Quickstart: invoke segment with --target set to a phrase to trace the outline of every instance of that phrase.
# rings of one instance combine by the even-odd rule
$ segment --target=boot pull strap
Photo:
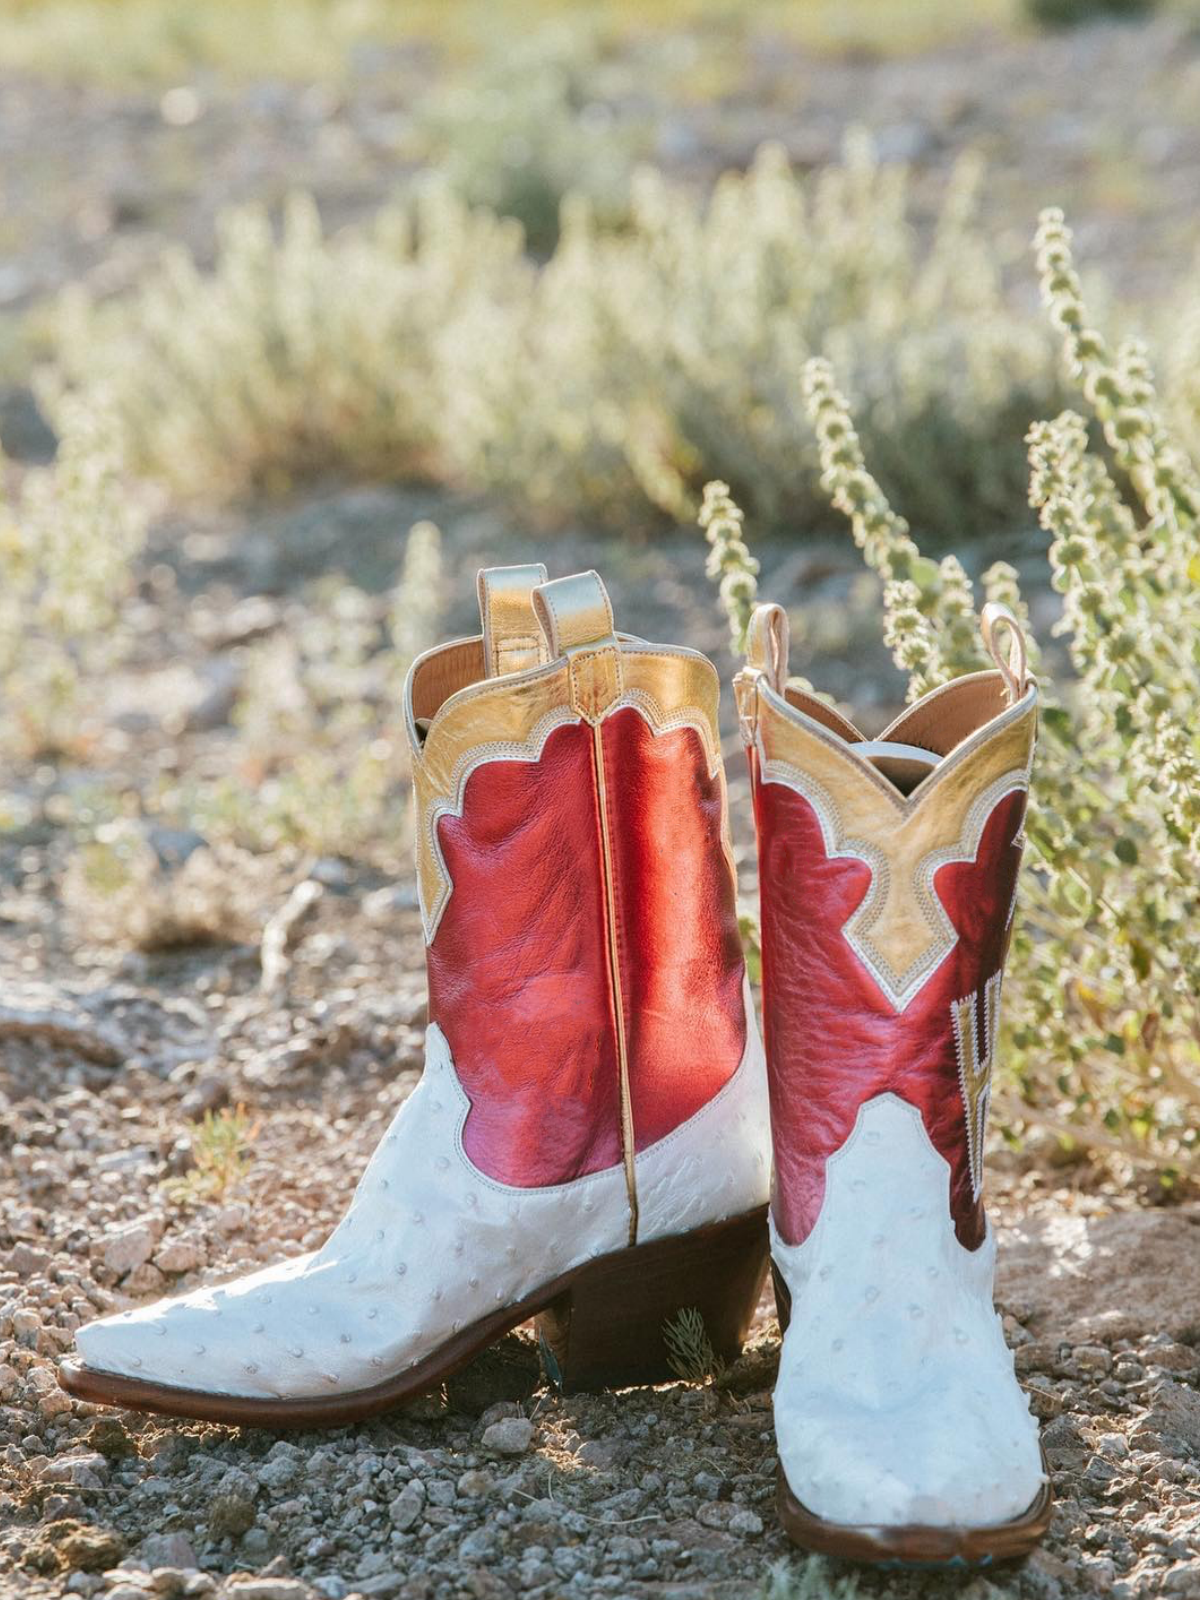
[[[551,661],[567,655],[582,646],[615,643],[613,611],[607,592],[598,574],[593,570],[542,583],[533,590],[532,601],[534,612],[543,632]]]
[[[535,589],[547,580],[547,570],[541,563],[481,569],[476,580],[481,620],[486,673],[488,677],[523,671],[548,662],[544,641],[534,613],[532,596]]]
[[[572,707],[583,720],[596,727],[623,692],[623,668],[621,648],[615,634],[613,612],[606,589],[596,571],[589,571],[539,585],[533,592],[533,609],[542,629],[551,661],[565,657],[569,665],[569,691]]]
[[[1025,635],[1017,618],[1010,608],[998,602],[988,602],[981,611],[981,630],[984,643],[1004,681],[1009,704],[1014,705],[1023,697],[1029,685],[1028,652]],[[1002,635],[1006,631],[1009,637],[1007,657],[1002,646]]]
[[[747,665],[752,672],[761,672],[775,693],[783,694],[788,672],[789,646],[789,625],[786,610],[778,603],[764,603],[756,606],[752,614],[747,633]]]

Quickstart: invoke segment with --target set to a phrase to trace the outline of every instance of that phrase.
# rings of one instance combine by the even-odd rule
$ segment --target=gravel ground
[[[156,891],[184,941],[146,952],[63,900],[76,842],[49,802],[83,775],[14,775],[45,802],[0,853],[0,1594],[121,1599],[220,1592],[255,1600],[376,1596],[755,1596],[788,1549],[774,1521],[770,1396],[779,1338],[768,1290],[747,1355],[718,1383],[563,1398],[544,1382],[530,1334],[514,1335],[437,1394],[366,1427],[288,1436],[150,1419],[73,1403],[55,1385],[55,1364],[81,1323],[101,1313],[230,1275],[318,1244],[342,1210],[374,1142],[420,1073],[424,995],[419,924],[408,866],[276,854],[255,858],[144,824],[164,863]],[[1072,1600],[1200,1592],[1200,1206],[1139,1210],[1137,1194],[1033,1141],[1023,1154],[994,1153],[992,1211],[1004,1230],[1000,1297],[1021,1375],[1041,1416],[1059,1505],[1049,1543],[1020,1570],[979,1577],[879,1574],[862,1578],[863,1595]],[[470,628],[474,565],[529,553],[479,508],[394,492],[352,491],[245,528],[231,522],[169,545],[192,553],[143,638],[137,668],[114,685],[113,743],[98,734],[87,782],[148,783],[165,745],[197,771],[226,757],[229,696],[181,723],[181,713],[235,649],[211,617],[253,614],[256,629],[303,627],[302,584],[331,554],[361,579],[395,561],[396,533],[416,515],[438,512],[455,581],[445,632]],[[869,640],[877,620],[849,549],[764,550],[764,591],[797,601],[798,665],[818,653],[817,676],[882,720],[895,687]],[[702,546],[687,539],[602,555],[623,626],[721,651],[721,628],[701,579]],[[242,1104],[249,1137],[247,1170],[207,1197],[196,1177],[192,1124],[206,1111]],[[743,888],[753,881],[744,779],[730,767]],[[817,1596],[846,1594],[841,1575],[795,1559]],[[594,544],[567,539],[553,554],[557,570],[598,557]]]
[[[513,1336],[435,1395],[365,1427],[286,1436],[151,1419],[72,1402],[57,1388],[53,1369],[83,1320],[160,1294],[209,1282],[316,1244],[338,1214],[372,1145],[420,1069],[420,934],[402,888],[368,890],[324,864],[314,874],[324,890],[292,953],[285,997],[265,997],[254,947],[182,954],[120,977],[69,1006],[59,984],[49,1013],[15,963],[5,962],[4,995],[26,999],[25,1038],[5,1010],[0,1039],[7,1096],[0,1231],[0,1583],[31,1596],[71,1594],[126,1600],[224,1590],[245,1600],[450,1595],[752,1596],[786,1548],[771,1511],[774,1454],[769,1400],[779,1338],[770,1300],[763,1302],[749,1351],[716,1387],[677,1384],[607,1396],[560,1397],[544,1381],[529,1333]],[[975,1579],[883,1576],[864,1580],[864,1594],[1062,1597],[1200,1594],[1200,1305],[1195,1294],[1200,1209],[1124,1210],[1082,1170],[1072,1187],[1006,1161],[996,1175],[993,1206],[1004,1230],[1000,1299],[1022,1376],[1044,1425],[1059,1506],[1048,1546],[1015,1574]],[[187,1118],[231,1100],[244,1100],[258,1126],[248,1172],[227,1194],[191,1203],[171,1185],[188,1169]]]
[[[779,1338],[768,1290],[747,1354],[719,1383],[564,1398],[545,1385],[531,1337],[516,1334],[435,1395],[364,1428],[285,1436],[136,1417],[73,1403],[55,1385],[54,1366],[84,1320],[315,1246],[338,1216],[377,1137],[420,1072],[424,993],[419,925],[402,841],[369,865],[284,852],[257,859],[145,824],[163,869],[154,893],[176,942],[142,953],[120,928],[65,905],[78,838],[55,802],[70,794],[152,788],[167,747],[179,771],[219,771],[232,749],[229,721],[245,639],[304,627],[304,581],[334,569],[376,593],[394,578],[398,535],[423,514],[442,522],[454,584],[444,632],[469,631],[474,566],[533,554],[482,508],[415,493],[366,489],[317,498],[246,526],[234,518],[160,530],[132,668],[115,683],[88,769],[6,773],[31,803],[31,821],[0,842],[0,1594],[137,1599],[220,1593],[252,1600],[470,1596],[756,1597],[788,1550],[772,1514],[771,1390]],[[1021,1155],[994,1151],[990,1204],[1002,1231],[1000,1298],[1020,1374],[1042,1419],[1058,1507],[1047,1547],[1019,1569],[982,1575],[868,1574],[863,1596],[1044,1600],[1200,1595],[1200,1207],[1155,1208],[1035,1138]],[[1181,273],[1195,233],[1188,200],[1200,167],[1200,41],[1169,18],[1133,31],[1107,26],[1070,39],[947,48],[910,61],[814,61],[774,43],[722,100],[673,106],[659,118],[660,158],[700,178],[780,135],[804,164],[831,156],[848,119],[866,114],[886,154],[938,180],[959,144],[979,141],[993,160],[995,218],[1021,249],[1042,200],[1068,200],[1090,257],[1102,256],[1126,293],[1152,293]],[[154,95],[0,80],[6,239],[0,308],[24,309],[79,275],[105,290],[130,281],[170,237],[207,249],[217,206],[311,184],[334,219],[362,214],[394,184],[409,134],[407,97],[425,65],[399,60],[347,95],[270,85],[202,93],[194,121],[172,122]],[[848,547],[764,550],[764,592],[793,604],[800,637],[794,662],[882,724],[898,689],[878,640],[873,592]],[[728,669],[695,538],[602,553],[623,627],[711,649]],[[206,1111],[245,1105],[247,1169],[220,1193],[200,1195],[191,1125]],[[0,394],[0,434],[13,455],[36,457],[48,444],[21,390]],[[798,1557],[778,1595],[848,1597],[847,1575]],[[730,785],[746,892],[753,888],[744,780],[733,765]],[[558,570],[597,561],[596,544],[579,534],[555,545]],[[282,912],[281,960],[263,931]],[[1034,596],[1042,635],[1053,601]]]

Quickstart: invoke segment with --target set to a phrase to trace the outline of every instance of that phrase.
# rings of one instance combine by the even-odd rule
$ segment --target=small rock
[[[1089,1376],[1106,1376],[1111,1369],[1112,1361],[1111,1353],[1105,1347],[1098,1345],[1081,1345],[1074,1349],[1074,1359],[1079,1368]]]
[[[28,1307],[22,1307],[13,1312],[11,1317],[13,1335],[23,1347],[36,1348],[37,1336],[41,1329],[41,1320],[37,1312]]]
[[[272,1450],[257,1475],[260,1483],[273,1491],[280,1491],[292,1484],[301,1471],[302,1458],[298,1449],[281,1440]]]
[[[182,1234],[165,1240],[154,1254],[153,1263],[162,1273],[179,1274],[192,1271],[206,1263],[207,1255],[202,1239],[193,1234]]]
[[[491,1528],[485,1526],[472,1531],[459,1544],[459,1559],[465,1565],[469,1566],[488,1562],[496,1553],[496,1536]]]
[[[249,1220],[249,1209],[244,1203],[234,1203],[222,1207],[213,1219],[212,1225],[216,1231],[224,1235],[229,1235],[243,1231]]]
[[[1099,1454],[1109,1459],[1123,1459],[1128,1457],[1130,1453],[1130,1447],[1124,1435],[1115,1432],[1101,1435],[1096,1442],[1096,1449]]]
[[[479,1418],[480,1425],[485,1428],[495,1422],[504,1418],[520,1416],[520,1406],[515,1402],[504,1400],[489,1405],[481,1414]]]
[[[1162,1379],[1151,1391],[1149,1412],[1136,1423],[1130,1434],[1131,1442],[1143,1448],[1159,1448],[1178,1455],[1180,1447],[1200,1453],[1200,1394],[1170,1379]]]
[[[183,1594],[188,1582],[188,1575],[180,1568],[169,1566],[156,1566],[151,1575],[151,1586],[155,1595],[162,1596],[166,1600],[176,1600]]]
[[[4,1259],[6,1266],[24,1279],[46,1271],[51,1259],[48,1253],[37,1249],[24,1242],[19,1242],[13,1246]]]
[[[109,1464],[104,1456],[94,1452],[51,1460],[40,1472],[40,1481],[47,1484],[66,1484],[86,1488],[101,1488],[103,1479],[108,1475]]]
[[[105,1572],[115,1567],[122,1558],[125,1547],[122,1538],[111,1530],[91,1526],[70,1525],[57,1542],[58,1551],[64,1563],[71,1569],[87,1573]]]
[[[128,1294],[142,1297],[160,1296],[166,1289],[167,1281],[163,1273],[151,1262],[146,1262],[136,1268],[128,1274],[123,1281],[123,1286]]]
[[[101,1258],[106,1268],[122,1277],[150,1260],[162,1231],[161,1226],[147,1219],[109,1232],[102,1241]]]
[[[148,1535],[139,1546],[139,1558],[153,1568],[195,1569],[198,1565],[196,1554],[190,1542],[182,1532],[162,1532]]]
[[[493,1423],[484,1430],[482,1441],[484,1448],[505,1455],[516,1455],[525,1453],[531,1446],[535,1431],[533,1423],[526,1418],[510,1416]]]
[[[387,1571],[356,1582],[355,1592],[363,1595],[366,1600],[389,1600],[403,1591],[405,1581],[401,1574],[393,1571]]]
[[[225,1592],[230,1600],[311,1600],[312,1590],[307,1583],[293,1578],[256,1576],[251,1578],[234,1579],[228,1584]]]
[[[747,1508],[738,1508],[728,1522],[729,1531],[744,1536],[756,1536],[762,1533],[764,1525],[761,1517]]]
[[[48,1421],[70,1412],[72,1403],[69,1396],[62,1389],[56,1388],[46,1392],[38,1399],[38,1412],[43,1419]]]
[[[475,1498],[488,1494],[494,1486],[494,1480],[491,1473],[482,1469],[468,1469],[459,1478],[456,1485],[458,1495],[467,1498]]]
[[[401,1532],[411,1528],[423,1510],[426,1497],[424,1487],[420,1480],[411,1480],[392,1502],[390,1509],[390,1518],[393,1526]]]
[[[580,1463],[600,1472],[607,1472],[619,1467],[628,1455],[628,1445],[624,1441],[612,1439],[586,1441],[576,1453],[576,1460]]]

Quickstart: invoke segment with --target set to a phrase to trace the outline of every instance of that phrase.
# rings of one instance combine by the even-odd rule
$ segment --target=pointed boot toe
[[[997,667],[952,681],[909,708],[879,739],[868,741],[836,710],[787,680],[786,616],[765,605],[751,622],[749,663],[736,682],[739,719],[750,762],[759,849],[764,1015],[775,1163],[771,1250],[784,1341],[775,1399],[781,1521],[794,1542],[825,1553],[865,1560],[944,1564],[998,1560],[1027,1553],[1045,1532],[1051,1506],[1044,1461],[992,1300],[995,1243],[983,1207],[983,1148],[1003,970],[1011,930],[1036,724],[1037,690],[1026,674],[1023,638],[1011,614],[984,615],[984,635]],[[1013,644],[1007,659],[994,649],[1001,621]]]
[[[802,1245],[789,1245],[773,1232],[772,1251],[785,1338],[774,1408],[780,1459],[780,1505],[785,1527],[803,1542],[836,1554],[919,1561],[985,1560],[1023,1553],[1040,1537],[1048,1504],[1037,1426],[1018,1381],[991,1298],[996,1245],[991,1232],[975,1252],[959,1245],[948,1209],[950,1167],[928,1141],[919,1112],[893,1095],[867,1101],[850,1138],[828,1162],[821,1220]]]
[[[309,1255],[252,1273],[226,1286],[202,1289],[108,1317],[81,1328],[76,1337],[77,1361],[64,1363],[59,1375],[65,1388],[86,1398],[100,1398],[94,1390],[108,1386],[121,1394],[121,1403],[135,1404],[134,1394],[161,1391],[187,1392],[202,1372],[205,1387],[222,1396],[267,1399],[278,1396],[288,1369],[304,1358],[296,1339],[303,1282],[316,1257]]]
[[[546,584],[544,568],[494,569],[479,576],[482,635],[432,650],[412,665],[404,696],[416,796],[417,872],[430,992],[425,1072],[375,1151],[346,1216],[317,1254],[84,1328],[61,1382],[82,1399],[216,1421],[281,1427],[356,1422],[429,1390],[514,1326],[537,1318],[552,1378],[565,1389],[660,1380],[672,1374],[663,1327],[685,1307],[699,1310],[716,1354],[729,1361],[740,1351],[767,1271],[768,1113],[765,1068],[743,970],[718,723],[718,676],[703,655],[618,635],[605,589],[594,572]]]

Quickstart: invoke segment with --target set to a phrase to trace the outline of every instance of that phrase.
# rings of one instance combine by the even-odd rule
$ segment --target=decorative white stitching
[[[917,867],[917,884],[920,903],[932,911],[940,925],[944,948],[929,968],[931,974],[958,942],[958,935],[948,913],[934,890],[934,877],[942,866],[958,862],[975,862],[982,835],[996,807],[1011,793],[1028,793],[1029,773],[1027,768],[1013,770],[997,779],[975,800],[967,814],[958,844],[933,851]],[[1015,907],[1016,888],[1009,910],[1010,918]]]
[[[453,774],[451,795],[434,800],[427,809],[422,825],[439,875],[439,889],[432,908],[426,908],[421,876],[418,871],[418,897],[426,944],[432,943],[453,887],[438,838],[438,824],[444,816],[462,817],[466,782],[481,765],[508,759],[536,764],[551,733],[561,726],[581,724],[582,720],[568,705],[549,712],[538,721],[526,742],[501,741],[478,746],[460,761]],[[642,690],[630,690],[606,711],[604,720],[622,708],[634,709],[643,717],[654,736],[688,727],[697,732],[708,756],[710,778],[724,766],[718,744],[714,750],[709,719],[701,709],[685,706],[668,718],[656,698]],[[733,862],[727,842],[726,853]]]
[[[465,1149],[464,1136],[466,1123],[473,1104],[459,1076],[448,1041],[438,1024],[428,1025],[426,1078],[432,1083],[434,1075],[429,1068],[445,1079],[448,1093],[458,1102],[455,1152],[460,1162],[473,1179],[509,1199],[574,1190],[599,1183],[621,1170],[622,1163],[618,1162],[555,1185],[525,1186],[505,1184],[477,1167]],[[756,1070],[765,1073],[761,1044],[754,1019],[753,1005],[747,980],[742,987],[747,1023],[743,1053],[735,1070],[716,1093],[686,1119],[660,1138],[635,1153],[635,1161],[642,1162],[688,1137],[703,1120],[714,1120],[720,1125],[725,1103],[736,1097]]]
[[[984,984],[984,1053],[980,1059],[978,1047],[978,995],[974,993],[951,1003],[950,1008],[968,1141],[968,1153],[973,1199],[978,1201],[983,1189],[983,1159],[992,1074],[996,1052],[1003,971],[999,969]]]
[[[650,727],[655,736],[690,727],[700,738],[708,757],[708,776],[712,776],[724,766],[719,744],[712,740],[711,720],[700,707],[684,705],[668,717],[660,702],[645,689],[629,689],[618,703],[614,703],[613,711],[627,707],[637,710]]]
[[[556,728],[570,724],[579,725],[580,719],[570,707],[564,706],[545,714],[535,725],[527,742],[501,741],[482,744],[460,759],[452,778],[451,796],[435,799],[426,811],[423,826],[441,882],[432,908],[426,908],[420,872],[418,875],[418,893],[426,944],[431,944],[451,892],[452,884],[438,838],[438,822],[446,815],[461,817],[467,780],[478,767],[493,761],[505,760],[535,763],[540,759],[546,742]]]
[[[812,807],[819,823],[828,859],[858,859],[868,866],[872,874],[867,894],[843,926],[842,933],[897,1012],[902,1013],[958,942],[958,932],[933,887],[933,878],[939,867],[954,862],[971,862],[976,859],[982,834],[993,810],[1008,793],[1028,791],[1028,768],[1014,769],[991,784],[970,807],[957,843],[931,851],[916,867],[914,893],[934,939],[927,951],[901,973],[896,973],[882,955],[870,947],[870,935],[886,903],[891,871],[884,849],[862,840],[842,837],[841,815],[835,801],[816,779],[785,762],[767,759],[760,728],[758,746],[763,782],[778,782],[802,795]]]

